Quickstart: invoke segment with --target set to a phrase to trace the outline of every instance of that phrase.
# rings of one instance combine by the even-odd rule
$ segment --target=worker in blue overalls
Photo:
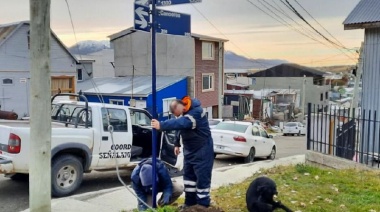
[[[167,131],[178,130],[183,142],[184,156],[184,174],[185,198],[185,205],[182,207],[187,207],[195,205],[200,205],[206,207],[210,207],[210,190],[212,171],[214,159],[213,141],[212,138],[207,117],[201,106],[200,100],[192,99],[188,96],[180,100],[176,100],[171,103],[170,108],[172,112],[177,118],[161,122],[152,119],[152,127],[158,130]],[[178,155],[180,145],[178,141],[175,148],[175,154]]]

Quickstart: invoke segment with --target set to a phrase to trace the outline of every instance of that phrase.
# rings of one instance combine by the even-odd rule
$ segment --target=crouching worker
[[[131,176],[132,186],[136,194],[139,198],[150,206],[154,205],[153,204],[152,199],[152,186],[153,182],[152,177],[152,159],[150,158],[142,161],[137,165],[133,171]],[[159,193],[162,192],[162,194],[158,201],[157,205],[162,206],[171,204],[179,198],[183,192],[183,186],[171,179],[167,170],[165,166],[161,161],[157,159],[156,167],[157,173],[157,179],[155,179],[157,183],[157,190]],[[138,200],[138,211],[144,211],[148,209],[148,208],[145,204]]]

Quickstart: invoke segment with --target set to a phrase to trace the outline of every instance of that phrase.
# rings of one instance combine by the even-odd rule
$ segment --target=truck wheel
[[[72,155],[61,155],[53,160],[52,165],[52,195],[55,197],[61,197],[66,196],[72,193],[78,189],[82,182],[83,178],[83,167],[82,163],[79,158]]]
[[[255,148],[252,147],[250,150],[250,151],[247,157],[244,158],[244,162],[247,163],[249,163],[254,162],[255,154]]]

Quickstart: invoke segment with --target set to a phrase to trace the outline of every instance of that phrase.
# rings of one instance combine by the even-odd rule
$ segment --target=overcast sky
[[[355,60],[349,58],[358,57],[353,53],[325,46],[310,39],[276,21],[255,7],[246,0],[203,0],[203,2],[192,5],[171,6],[164,9],[192,14],[192,32],[202,34],[224,38],[231,40],[226,45],[226,49],[251,58],[283,59],[305,65],[317,65],[354,64]],[[107,36],[132,26],[133,22],[133,0],[68,0],[70,5],[78,40],[108,40]],[[359,30],[344,31],[342,23],[347,16],[360,0],[297,0],[301,5],[322,25],[345,46],[349,48],[359,48],[364,36],[364,30]],[[75,41],[70,22],[68,11],[64,0],[52,0],[51,23],[52,28],[67,46],[73,45]],[[0,24],[20,21],[29,19],[29,0],[3,0],[0,9]],[[267,10],[262,4],[276,12],[280,16],[288,21],[294,27],[300,27],[280,13],[280,9],[275,10],[263,2],[264,1],[274,6],[279,5],[290,16],[290,10],[283,5],[280,0],[250,0],[265,10]],[[330,35],[313,20],[296,4],[295,0],[288,1],[316,28],[333,40]],[[217,29],[212,26],[194,7],[198,9]],[[293,15],[291,17],[301,25],[301,20]],[[304,28],[298,30],[306,32]],[[323,40],[319,36],[317,40]],[[273,13],[272,16],[278,18]],[[307,27],[303,22],[303,26]],[[224,34],[220,34],[218,30]]]

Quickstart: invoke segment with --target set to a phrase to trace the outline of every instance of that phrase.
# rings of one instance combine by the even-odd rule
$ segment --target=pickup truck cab
[[[80,186],[84,173],[88,173],[94,170],[99,171],[107,171],[116,169],[116,159],[120,169],[133,169],[141,159],[152,156],[152,129],[150,125],[152,117],[146,110],[138,109],[131,107],[97,103],[88,103],[84,96],[69,94],[59,94],[62,95],[75,96],[86,101],[61,101],[52,105],[52,141],[51,145],[52,181],[52,195],[58,197],[70,195]],[[29,160],[30,142],[30,121],[8,121],[2,120],[0,124],[0,174],[12,175],[29,173]],[[181,169],[184,161],[179,159],[174,154],[174,143],[177,138],[174,132],[165,133],[157,132],[158,155],[170,166]],[[110,124],[113,128],[113,144],[109,130]]]

